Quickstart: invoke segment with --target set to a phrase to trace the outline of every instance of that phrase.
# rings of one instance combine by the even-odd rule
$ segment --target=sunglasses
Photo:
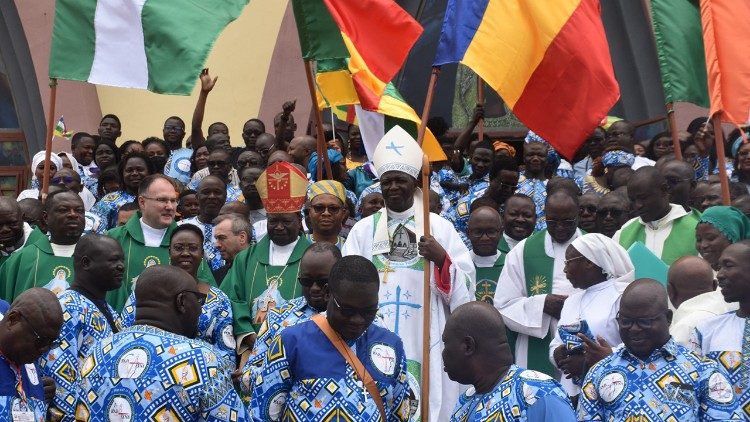
[[[610,214],[613,218],[617,219],[621,217],[626,212],[625,210],[617,209],[609,209],[603,208],[605,209],[598,209],[596,212],[598,217],[603,218]]]
[[[360,308],[346,308],[341,306],[333,295],[331,293],[331,297],[333,300],[335,305],[344,317],[351,318],[358,314],[365,319],[373,319],[376,315],[379,309],[377,306],[372,308],[358,309]]]
[[[582,213],[586,212],[590,214],[595,214],[597,211],[597,207],[593,205],[589,205],[587,206],[580,206],[579,209],[580,213]]]
[[[325,206],[327,205],[311,205],[311,207],[310,207],[314,212],[318,214],[322,214],[326,212],[327,211],[331,214],[335,214],[339,213],[342,209],[342,207],[341,206],[331,205]]]
[[[188,289],[186,289],[177,293],[177,297],[178,296],[184,293],[189,293],[194,295],[200,305],[201,306],[205,305],[207,299],[207,295],[203,293],[196,291]]]
[[[184,128],[180,126],[177,126],[167,125],[165,126],[164,127],[164,131],[171,132],[169,131],[179,132],[183,132],[184,130]]]
[[[301,285],[305,287],[312,287],[313,284],[317,284],[321,288],[325,287],[328,283],[328,278],[326,277],[321,278],[305,277],[299,277],[298,280]]]
[[[62,176],[58,177],[53,177],[50,181],[54,184],[68,184],[73,183],[74,179],[72,176]]]

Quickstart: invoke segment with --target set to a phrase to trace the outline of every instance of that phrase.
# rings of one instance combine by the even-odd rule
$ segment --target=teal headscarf
[[[750,219],[742,213],[739,209],[729,206],[714,206],[709,208],[701,215],[699,223],[707,223],[712,225],[724,235],[732,244],[742,240],[750,238]]]

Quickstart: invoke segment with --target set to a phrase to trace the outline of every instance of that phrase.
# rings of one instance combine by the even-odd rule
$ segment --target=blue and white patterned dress
[[[136,325],[96,343],[91,353],[81,364],[82,383],[76,406],[76,420],[91,421],[131,420],[136,421],[155,420],[248,421],[247,411],[233,387],[230,375],[213,350],[200,341],[191,339],[150,326]]]
[[[578,409],[578,416],[580,421],[666,421],[693,422],[712,420],[730,420],[737,407],[737,401],[726,372],[710,360],[697,355],[670,339],[665,345],[657,349],[644,362],[634,356],[622,345],[614,348],[613,353],[595,365],[584,378]]]
[[[210,288],[198,322],[198,334],[196,338],[213,346],[214,351],[224,364],[233,369],[236,365],[235,338],[233,328],[233,322],[231,302],[225,293],[215,287]],[[129,295],[122,312],[122,323],[124,327],[131,327],[135,321],[135,310],[136,306],[135,293]]]
[[[535,231],[540,231],[546,229],[546,220],[544,208],[547,195],[546,188],[547,184],[547,180],[531,179],[525,177],[527,176],[523,175],[519,178],[518,186],[516,192],[530,197],[535,204],[537,219]]]
[[[16,365],[9,361],[0,353],[0,421],[14,421],[14,414],[20,417],[28,416],[28,419],[18,419],[21,420],[32,420],[36,422],[44,422],[46,419],[48,406],[44,398],[44,393],[40,370],[36,364]]]
[[[107,229],[113,228],[117,226],[117,217],[119,208],[125,204],[132,202],[136,200],[136,196],[124,191],[110,192],[102,198],[91,208],[90,212],[96,214],[104,222]]]
[[[451,422],[526,421],[528,408],[540,400],[549,400],[550,395],[555,397],[559,410],[568,415],[559,414],[559,420],[571,420],[563,416],[574,417],[574,410],[560,384],[546,374],[512,365],[505,376],[490,392],[483,394],[476,394],[473,386],[461,395],[451,418]]]
[[[204,237],[203,246],[205,260],[207,261],[211,269],[215,271],[225,265],[225,262],[222,258],[220,250],[216,246],[214,242],[214,236],[213,232],[214,228],[213,224],[207,224],[200,221],[197,216],[186,219],[177,222],[178,225],[191,224],[199,228],[202,232]]]
[[[250,409],[253,413],[253,421],[340,421],[377,422],[381,421],[377,406],[352,368],[313,321],[306,321],[284,330],[274,338],[267,352],[263,369],[255,381]],[[366,369],[373,378],[380,393],[386,410],[386,421],[407,421],[410,413],[405,355],[400,338],[386,329],[371,324],[362,336],[349,344]]]
[[[62,342],[60,346],[51,350],[39,360],[44,375],[52,377],[55,381],[56,391],[50,411],[56,415],[65,415],[64,420],[73,420],[77,390],[80,382],[79,369],[80,364],[88,354],[91,348],[96,342],[113,334],[113,329],[105,316],[91,300],[80,293],[72,290],[66,290],[58,296],[63,312],[63,322],[59,338]],[[118,331],[123,328],[119,317],[112,307],[104,303],[107,307]]]
[[[703,355],[716,362],[728,375],[738,400],[738,414],[742,416],[742,420],[750,420],[750,326],[747,319],[738,317],[735,311],[709,318],[699,323],[692,334],[689,344],[691,349],[697,353]]]

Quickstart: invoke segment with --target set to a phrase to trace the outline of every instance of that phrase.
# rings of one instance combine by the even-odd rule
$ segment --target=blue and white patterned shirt
[[[533,201],[535,205],[537,218],[537,222],[535,227],[535,231],[540,231],[546,229],[546,218],[544,208],[547,195],[546,188],[547,184],[547,180],[531,179],[525,177],[527,176],[523,175],[519,178],[519,181],[516,193],[523,194],[530,197]]]
[[[137,197],[125,191],[110,192],[102,198],[91,208],[90,212],[97,215],[104,223],[107,230],[117,226],[117,219],[119,208],[125,204],[132,202],[136,200]]]
[[[213,234],[214,228],[213,224],[202,223],[197,216],[186,219],[177,222],[178,225],[191,224],[199,228],[202,232],[204,237],[203,246],[205,259],[208,263],[211,269],[215,271],[225,265],[226,262],[223,259],[220,251],[217,247],[214,242],[215,239]]]
[[[233,183],[231,183],[226,186],[227,197],[225,202],[228,203],[234,201],[238,201],[242,195],[240,188]],[[186,189],[197,190],[201,180],[193,180],[187,185]]]
[[[233,387],[230,375],[213,351],[202,342],[194,340],[150,326],[136,325],[96,343],[90,355],[81,364],[82,383],[76,408],[76,420],[89,421],[134,420],[244,421],[249,419],[246,410]]]
[[[251,406],[254,421],[320,421],[327,420],[369,422],[381,421],[380,413],[375,402],[369,395],[365,387],[352,368],[313,321],[306,321],[284,330],[272,340],[262,371],[254,382]],[[386,412],[386,421],[408,421],[409,408],[406,360],[401,340],[394,333],[372,324],[356,341],[348,343],[374,380],[383,400]]]
[[[39,360],[43,375],[52,377],[55,381],[56,387],[55,395],[50,411],[56,415],[65,416],[63,420],[73,420],[78,385],[80,381],[79,370],[80,364],[88,354],[94,343],[113,334],[113,329],[105,316],[91,300],[79,292],[72,290],[66,290],[58,296],[63,312],[63,322],[60,332],[59,338],[62,343],[59,347],[52,349]],[[122,329],[122,324],[116,312],[106,302],[102,304],[107,307],[118,331]]]
[[[235,368],[236,363],[236,354],[235,350],[236,344],[233,328],[233,322],[231,302],[226,294],[216,287],[210,287],[209,291],[198,322],[198,333],[196,338],[213,346],[214,352],[227,367]],[[131,327],[135,321],[135,310],[136,306],[135,293],[129,295],[122,312],[122,323],[124,327]]]
[[[246,364],[242,369],[243,374],[240,385],[242,392],[247,395],[251,394],[252,388],[251,382],[259,372],[265,359],[265,354],[271,345],[274,338],[284,329],[309,320],[319,312],[307,304],[307,299],[303,296],[291,300],[279,307],[272,308],[267,317],[259,329],[257,338],[252,352]]]
[[[578,416],[580,421],[628,421],[633,420],[695,422],[701,421],[730,420],[737,407],[737,402],[727,375],[716,363],[693,353],[670,338],[666,344],[656,350],[643,362],[634,356],[622,345],[614,348],[613,353],[595,365],[585,377],[578,407]]]
[[[443,217],[452,223],[458,232],[464,242],[469,249],[472,247],[467,234],[468,224],[470,215],[471,205],[476,199],[483,196],[489,186],[489,177],[487,176],[479,180],[475,181],[471,184],[467,193],[458,199],[454,206],[443,212]]]
[[[559,411],[568,412],[568,415],[558,414],[559,420],[571,420],[574,416],[574,412],[566,394],[559,383],[546,374],[512,365],[505,376],[490,392],[483,394],[476,394],[473,386],[460,396],[450,422],[521,421],[527,421],[527,409],[539,400],[545,400],[545,397],[554,396],[561,405]]]

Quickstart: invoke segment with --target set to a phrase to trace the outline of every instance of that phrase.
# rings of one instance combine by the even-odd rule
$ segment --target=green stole
[[[529,297],[537,295],[548,294],[552,293],[552,286],[554,266],[554,258],[548,256],[545,251],[545,237],[548,230],[543,230],[530,236],[525,242],[523,254],[524,268],[527,296]],[[555,369],[549,360],[549,347],[552,337],[549,333],[542,339],[528,335],[528,353],[527,368],[541,372],[554,377]],[[518,333],[510,331],[509,342],[511,348],[515,353],[515,345]]]
[[[500,254],[492,267],[477,267],[475,264],[476,276],[476,300],[493,304],[498,280],[504,266],[506,255],[504,252],[498,250]]]
[[[234,324],[234,336],[250,333],[257,332],[271,308],[279,306],[292,299],[302,296],[302,289],[297,281],[299,266],[302,256],[311,243],[304,236],[300,236],[285,266],[276,266],[270,265],[269,251],[270,247],[270,240],[268,236],[264,236],[253,246],[240,252],[235,258],[229,271],[221,284],[220,289],[231,299]]]
[[[110,230],[107,234],[118,241],[123,249],[125,266],[121,287],[107,293],[107,301],[117,312],[121,312],[128,297],[133,289],[133,281],[147,268],[153,265],[170,265],[170,259],[169,246],[172,234],[178,225],[174,222],[168,227],[159,247],[145,247],[145,240],[140,223],[141,212],[137,211],[128,221],[125,225]],[[211,286],[216,287],[215,279],[204,259],[197,270],[197,278]]]
[[[25,290],[34,287],[43,287],[56,278],[70,282],[73,278],[73,257],[59,257],[54,255],[49,239],[40,232],[35,237],[34,242],[29,243],[9,256],[0,268],[0,279],[2,283],[0,287],[0,297],[10,303]]]
[[[699,221],[700,217],[700,213],[693,209],[691,212],[677,219],[672,221],[672,228],[664,243],[662,250],[661,260],[668,265],[670,265],[679,258],[685,256],[697,256],[698,253],[695,247],[695,228]],[[635,242],[639,241],[645,244],[646,235],[645,230],[645,226],[636,219],[622,228],[619,239],[620,245],[627,249]]]

